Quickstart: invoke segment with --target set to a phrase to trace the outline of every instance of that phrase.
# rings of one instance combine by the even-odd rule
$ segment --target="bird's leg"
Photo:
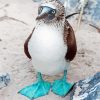
[[[52,92],[58,95],[62,96],[66,96],[70,90],[73,86],[75,84],[68,83],[66,79],[67,71],[66,69],[64,72],[64,73],[63,77],[61,79],[57,80],[55,80],[52,86]]]
[[[50,82],[44,81],[42,78],[42,76],[40,72],[38,72],[37,75],[37,81],[31,85],[27,86],[18,92],[19,93],[27,97],[31,100],[33,100],[34,99],[48,94],[50,90],[51,86]]]

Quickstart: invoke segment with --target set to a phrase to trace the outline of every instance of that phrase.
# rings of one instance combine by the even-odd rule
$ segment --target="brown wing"
[[[30,60],[31,58],[31,57],[28,50],[28,43],[32,35],[35,28],[32,30],[32,32],[26,40],[24,44],[24,51],[26,55]]]
[[[72,61],[74,58],[76,54],[77,50],[76,40],[75,37],[73,29],[70,24],[69,24],[67,20],[65,21],[64,34],[64,39],[65,43],[68,47],[68,49],[65,57],[66,59],[67,60]]]

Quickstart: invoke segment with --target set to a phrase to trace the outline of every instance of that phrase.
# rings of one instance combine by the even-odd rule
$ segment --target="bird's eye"
[[[44,7],[40,7],[38,13],[39,14],[42,12],[43,8]]]
[[[52,14],[55,14],[57,12],[54,10],[52,10]]]

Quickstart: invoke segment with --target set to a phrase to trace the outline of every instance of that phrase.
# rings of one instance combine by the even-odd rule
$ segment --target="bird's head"
[[[36,19],[37,20],[39,20],[40,22],[40,20],[48,23],[62,20],[65,18],[65,10],[63,4],[58,0],[47,0],[43,1],[40,5],[38,9],[38,15]]]

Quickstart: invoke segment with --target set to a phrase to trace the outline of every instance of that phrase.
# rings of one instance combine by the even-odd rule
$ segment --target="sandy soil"
[[[11,77],[11,81],[8,87],[4,88],[0,90],[0,100],[27,100],[27,98],[16,93],[21,89],[21,88],[32,83],[35,79],[35,73],[30,60],[26,57],[23,51],[23,45],[25,40],[31,32],[33,28],[35,25],[35,18],[37,14],[37,8],[38,4],[32,2],[32,0],[0,0],[0,72],[7,72],[9,73]],[[98,33],[96,29],[92,28],[92,27],[85,23],[82,23],[79,30],[75,33],[76,35],[78,50],[77,54],[75,58],[72,62],[68,72],[68,77],[69,81],[73,81],[74,82],[84,78],[92,75],[99,71],[100,71],[100,33]],[[48,94],[50,95],[37,99],[38,100],[68,100],[68,97],[62,98],[52,93]],[[70,22],[74,29],[75,31],[77,25],[76,21],[71,20]],[[45,79],[50,80],[52,80],[56,78],[54,77],[47,77],[46,75]]]

